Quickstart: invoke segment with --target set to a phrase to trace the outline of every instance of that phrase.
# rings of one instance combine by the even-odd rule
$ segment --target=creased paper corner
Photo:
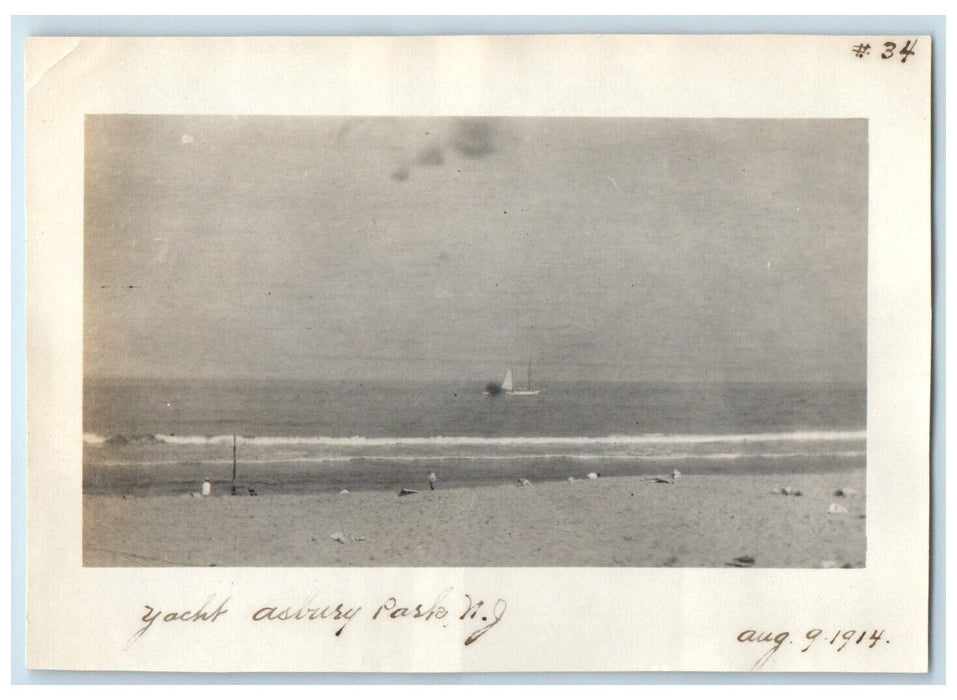
[[[57,67],[74,51],[80,46],[81,39],[73,37],[30,37],[25,40],[25,72],[24,76],[25,90],[28,92],[36,86],[49,71]]]

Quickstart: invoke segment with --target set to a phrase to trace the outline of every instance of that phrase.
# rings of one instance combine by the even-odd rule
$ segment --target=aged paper
[[[392,38],[30,38],[26,48],[28,455],[28,663],[29,668],[206,671],[804,671],[921,672],[927,668],[930,309],[930,37],[536,36]]]

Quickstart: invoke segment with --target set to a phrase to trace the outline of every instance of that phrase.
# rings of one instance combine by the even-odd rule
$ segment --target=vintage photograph
[[[868,128],[867,119],[223,116],[90,114],[84,119],[82,560],[85,567],[663,567],[852,568],[866,567]]]

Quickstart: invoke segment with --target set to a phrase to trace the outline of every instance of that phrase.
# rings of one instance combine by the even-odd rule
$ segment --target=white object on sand
[[[531,482],[527,479],[523,478],[519,480],[519,486],[522,487],[527,487],[531,486]]]
[[[677,469],[672,470],[672,479],[676,482],[681,475],[681,472]]]
[[[573,483],[577,480],[572,476],[571,476],[567,479],[569,483]]]
[[[208,479],[203,482],[202,486],[201,491],[202,496],[211,496],[211,484]]]
[[[346,495],[350,493],[347,489],[344,489],[340,491],[339,495]]]
[[[592,472],[587,475],[588,480],[589,479],[598,479],[599,475],[594,472]]]
[[[330,538],[337,542],[345,544],[346,539],[344,534],[340,532],[337,532],[330,535]]]
[[[847,508],[836,503],[831,503],[828,507],[827,512],[830,514],[844,514],[848,513]]]

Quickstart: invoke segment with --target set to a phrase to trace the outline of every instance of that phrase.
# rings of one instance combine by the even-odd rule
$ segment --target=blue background
[[[945,234],[945,19],[940,16],[851,17],[785,16],[642,17],[638,16],[476,16],[315,16],[202,16],[21,16],[12,18],[11,65],[11,295],[12,299],[11,388],[11,533],[11,682],[15,684],[337,684],[623,684],[942,684],[945,680],[945,555],[944,546],[945,520]],[[556,33],[587,34],[597,33],[834,34],[842,35],[927,34],[933,36],[932,109],[933,151],[933,287],[934,319],[931,442],[931,507],[930,672],[926,674],[655,673],[350,674],[338,673],[276,674],[213,674],[110,672],[30,671],[24,667],[25,613],[26,448],[25,381],[26,377],[24,243],[23,42],[27,36],[182,36],[552,34]]]

